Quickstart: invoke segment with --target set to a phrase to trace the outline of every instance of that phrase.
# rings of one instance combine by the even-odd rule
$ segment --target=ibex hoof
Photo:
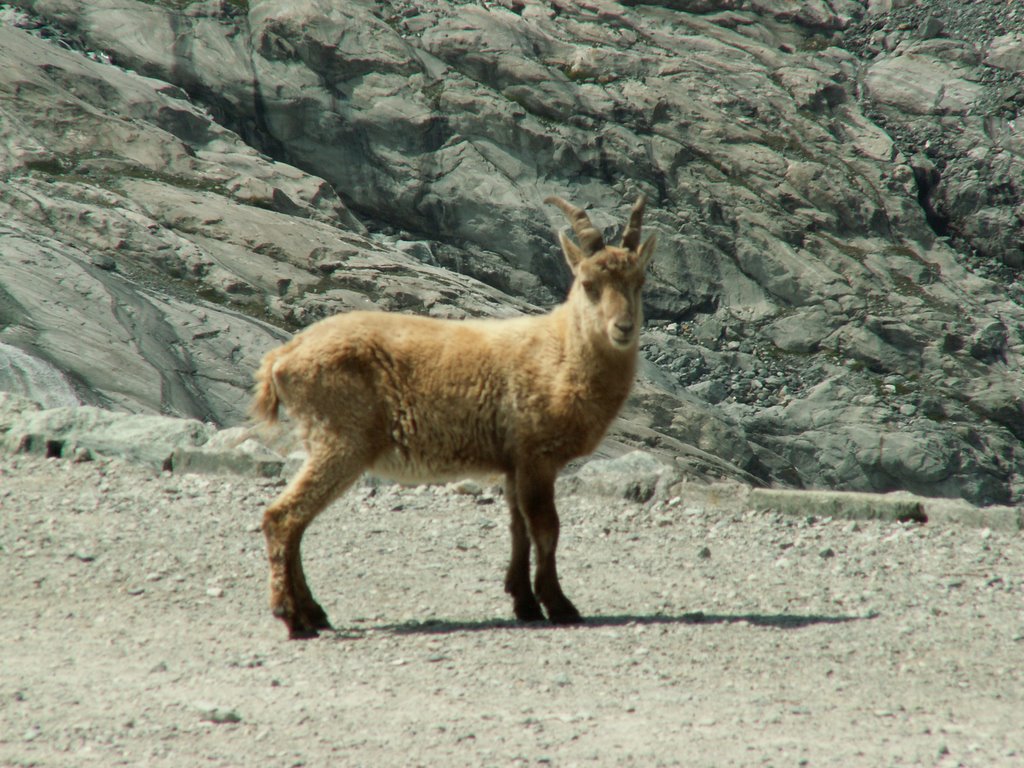
[[[300,614],[289,612],[286,608],[279,606],[272,610],[273,615],[284,622],[288,630],[290,639],[310,639],[318,636],[320,630],[330,630],[332,627],[325,612],[317,606],[318,610],[310,611],[306,614]]]
[[[549,617],[552,624],[559,625],[567,625],[580,624],[584,623],[584,619],[574,607],[570,610],[564,610],[556,612],[552,611]]]
[[[317,629],[306,627],[289,627],[289,639],[294,640],[300,640],[313,639],[318,637],[319,633]]]
[[[283,619],[288,627],[290,639],[310,639],[318,637],[320,630],[328,630],[332,629],[330,624],[325,615],[321,617],[313,618],[307,616],[288,618]]]
[[[317,630],[329,630],[333,629],[326,613],[320,605],[314,602],[305,612],[304,619],[305,623]]]
[[[529,622],[534,622],[543,621],[545,617],[540,606],[536,601],[514,604],[514,613],[518,621]]]

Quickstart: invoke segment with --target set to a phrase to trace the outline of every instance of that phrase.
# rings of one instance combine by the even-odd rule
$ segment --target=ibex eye
[[[586,293],[592,298],[596,296],[598,292],[598,288],[595,281],[586,279],[582,281],[582,286]]]

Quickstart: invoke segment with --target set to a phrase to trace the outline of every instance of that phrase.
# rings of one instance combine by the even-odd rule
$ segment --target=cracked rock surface
[[[551,235],[562,223],[541,201],[552,193],[590,205],[594,222],[612,232],[639,191],[651,199],[645,227],[660,239],[648,289],[642,377],[606,451],[642,444],[699,475],[737,477],[793,486],[910,491],[987,503],[1021,501],[1024,425],[1021,193],[1024,12],[1001,3],[801,0],[774,3],[716,0],[458,3],[445,0],[145,3],[128,0],[22,0],[0,13],[0,173],[0,362],[13,360],[12,346],[60,374],[84,403],[238,423],[250,375],[260,354],[289,332],[331,312],[367,305],[453,317],[539,311],[564,295],[567,277]],[[52,388],[22,369],[0,380]]]

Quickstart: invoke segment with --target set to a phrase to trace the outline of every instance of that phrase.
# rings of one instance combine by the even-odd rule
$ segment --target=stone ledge
[[[235,474],[272,479],[284,476],[285,461],[266,450],[266,456],[240,450],[223,450],[196,448],[178,448],[171,454],[168,469],[174,472],[205,474]]]
[[[1024,531],[1024,509],[1011,507],[976,507],[961,500],[920,497],[904,493],[882,494],[838,491],[765,489],[751,489],[748,504],[755,509],[766,509],[789,515],[828,517],[839,519],[896,521],[951,524],[1011,531]]]

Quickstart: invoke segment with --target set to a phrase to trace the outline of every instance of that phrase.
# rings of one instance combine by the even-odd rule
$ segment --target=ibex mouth
[[[624,333],[617,330],[610,333],[610,340],[613,346],[619,349],[626,349],[632,346],[635,340],[635,335],[631,332]]]
[[[618,348],[627,348],[631,346],[635,339],[635,323],[621,320],[611,323],[609,330],[609,337],[613,345]]]

